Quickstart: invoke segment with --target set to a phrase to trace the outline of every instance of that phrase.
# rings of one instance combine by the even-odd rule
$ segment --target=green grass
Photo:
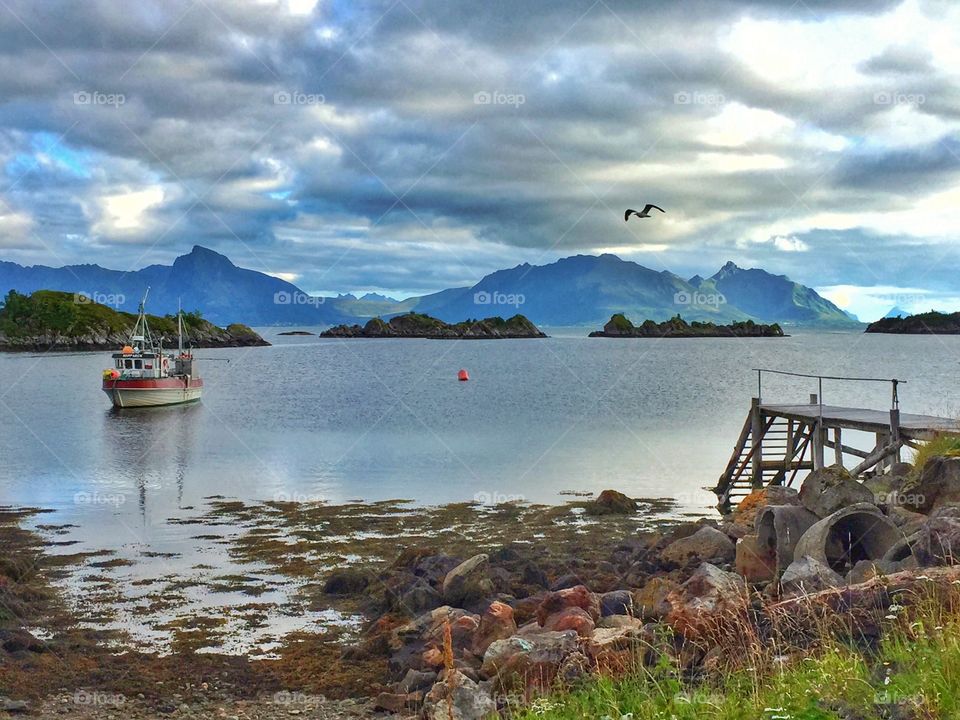
[[[920,446],[916,451],[913,459],[914,469],[910,478],[912,484],[919,481],[920,475],[926,462],[933,457],[941,456],[952,457],[960,456],[960,437],[941,434]]]
[[[883,637],[878,645],[858,647],[823,635],[808,652],[786,654],[782,663],[776,660],[777,647],[757,645],[754,666],[712,675],[698,682],[685,681],[672,662],[665,660],[620,679],[603,678],[538,699],[513,713],[516,720],[578,720],[582,718],[646,720],[746,720],[750,719],[809,720],[845,718],[960,718],[960,614],[955,591],[953,602],[933,598],[909,611],[893,606],[891,615],[883,620]]]

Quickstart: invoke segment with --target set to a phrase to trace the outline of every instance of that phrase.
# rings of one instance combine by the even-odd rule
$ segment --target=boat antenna
[[[142,346],[144,349],[153,347],[153,342],[146,318],[145,305],[150,289],[148,286],[140,303],[138,309],[138,316],[131,338],[131,343],[135,344],[138,340],[142,342]]]

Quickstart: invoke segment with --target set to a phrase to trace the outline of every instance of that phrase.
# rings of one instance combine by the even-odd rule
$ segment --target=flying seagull
[[[663,209],[653,204],[647,203],[641,212],[639,212],[633,209],[627,209],[624,214],[624,220],[628,222],[630,215],[635,215],[639,218],[645,218],[650,216],[648,212],[652,209],[660,210],[658,211],[665,213]]]

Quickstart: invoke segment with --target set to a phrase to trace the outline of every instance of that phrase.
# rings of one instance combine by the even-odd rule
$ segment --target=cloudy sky
[[[51,265],[90,262],[124,270],[170,260],[199,243],[225,253],[237,263],[293,280],[309,292],[381,290],[402,296],[472,283],[488,272],[522,262],[545,263],[570,254],[608,252],[681,275],[712,274],[726,260],[790,275],[868,319],[889,309],[960,308],[960,4],[951,0],[673,0],[372,0],[137,0],[0,0],[0,259]],[[668,209],[665,216],[624,224],[622,210],[650,200]]]

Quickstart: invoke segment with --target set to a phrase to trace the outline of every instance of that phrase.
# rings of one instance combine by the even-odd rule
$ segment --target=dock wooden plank
[[[868,432],[884,432],[890,429],[890,412],[886,411],[828,405],[823,405],[822,410],[824,427],[862,430]],[[955,419],[927,415],[903,413],[900,417],[901,434],[906,437],[927,437],[937,432],[960,433],[960,423]],[[818,419],[821,415],[820,405],[802,404],[761,404],[761,411],[764,415],[811,421]]]

